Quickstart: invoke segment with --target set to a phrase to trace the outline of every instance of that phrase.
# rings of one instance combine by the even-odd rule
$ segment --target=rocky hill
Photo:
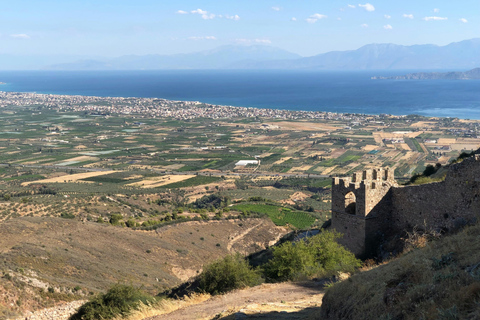
[[[51,306],[59,302],[84,299],[94,293],[105,290],[117,283],[126,283],[142,287],[153,294],[179,284],[200,272],[204,263],[208,263],[231,252],[253,253],[275,243],[288,230],[275,226],[270,220],[258,219],[213,221],[209,222],[189,222],[169,226],[153,231],[139,231],[97,223],[58,218],[23,217],[9,220],[0,224],[0,247],[2,276],[0,280],[0,318],[19,313]]]

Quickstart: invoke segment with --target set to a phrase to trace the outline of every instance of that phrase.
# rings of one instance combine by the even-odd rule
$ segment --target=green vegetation
[[[309,227],[315,222],[315,218],[306,212],[296,211],[288,208],[284,208],[279,206],[267,204],[239,204],[230,208],[234,210],[240,211],[246,215],[248,215],[251,213],[260,214],[264,214],[268,216],[276,225],[281,226],[290,225],[296,228],[300,229],[304,229]]]
[[[446,170],[442,170],[442,167],[439,163],[435,166],[431,165],[427,165],[424,170],[422,174],[417,174],[411,177],[410,181],[408,182],[411,184],[417,185],[435,182],[439,182],[445,180],[446,174]]]
[[[353,272],[362,264],[356,257],[335,241],[341,236],[337,232],[324,231],[319,234],[308,239],[295,242],[287,242],[273,249],[273,258],[263,265],[254,270],[240,254],[229,255],[206,266],[197,279],[198,283],[198,290],[213,294],[221,294],[236,289],[257,285],[263,281],[261,275],[269,282],[277,282],[310,278],[314,276],[321,277],[331,276],[339,272]]]
[[[158,301],[153,297],[144,293],[138,289],[131,286],[123,285],[115,285],[104,294],[97,295],[81,306],[77,312],[68,319],[71,320],[85,320],[112,319],[119,316],[125,316],[131,311],[138,308],[142,304],[146,305]]]
[[[266,278],[271,281],[281,281],[294,280],[312,276],[323,277],[332,275],[338,272],[352,272],[357,268],[361,266],[360,260],[356,259],[354,255],[335,241],[341,236],[338,232],[324,231],[319,234],[308,239],[295,242],[287,242],[273,249],[273,257],[263,268]]]
[[[199,277],[199,287],[200,291],[212,294],[221,294],[233,290],[252,286],[260,284],[262,281],[258,271],[253,270],[245,259],[238,253],[233,255],[229,255],[206,266]]]

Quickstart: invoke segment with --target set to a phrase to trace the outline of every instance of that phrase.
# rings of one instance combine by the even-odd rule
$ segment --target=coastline
[[[364,114],[373,115],[388,114],[400,116],[416,114],[429,117],[446,117],[468,119],[480,119],[480,98],[479,81],[460,82],[452,80],[412,82],[404,81],[375,81],[370,79],[372,75],[389,76],[399,73],[391,71],[377,72],[373,71],[357,72],[301,72],[207,71],[96,72],[0,72],[0,81],[8,83],[0,89],[10,92],[36,92],[42,94],[47,94],[104,97],[130,97],[155,99],[160,98],[172,101],[200,102],[204,104],[248,108],[284,110],[304,112],[309,111],[345,114]]]
[[[21,107],[22,101],[27,107],[33,100],[37,104],[44,104],[51,109],[56,109],[60,111],[91,112],[104,115],[109,114],[126,114],[159,117],[172,117],[181,120],[187,120],[199,118],[219,119],[232,118],[268,118],[280,120],[360,120],[364,118],[391,119],[403,119],[409,117],[423,117],[419,115],[366,114],[358,113],[342,113],[323,111],[293,110],[247,107],[209,104],[198,101],[181,101],[158,98],[118,97],[107,97],[76,95],[66,95],[29,92],[14,92],[0,91],[0,107],[5,107],[4,100],[10,101],[15,100],[15,105]],[[100,102],[107,102],[112,105],[94,105]],[[79,105],[73,106],[72,100]],[[80,106],[86,103],[92,103],[89,105]],[[426,118],[440,118],[440,117],[424,117]],[[50,103],[55,100],[54,106]]]

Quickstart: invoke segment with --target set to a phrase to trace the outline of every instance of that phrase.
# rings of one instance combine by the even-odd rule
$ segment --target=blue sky
[[[132,54],[170,54],[200,51],[231,44],[264,44],[282,48],[305,56],[309,56],[329,51],[354,49],[369,43],[393,43],[406,45],[430,43],[440,45],[472,38],[480,37],[480,0],[470,0],[455,1],[411,0],[396,1],[382,0],[365,2],[336,0],[191,0],[114,0],[15,0],[2,3],[0,14],[0,53],[15,54],[67,54],[111,57]]]

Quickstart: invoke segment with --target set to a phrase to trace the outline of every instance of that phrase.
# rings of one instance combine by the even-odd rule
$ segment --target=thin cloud
[[[195,37],[190,37],[187,39],[196,41],[201,40],[216,40],[218,39],[214,36],[205,36],[197,37],[193,36]]]
[[[410,19],[414,19],[414,18],[413,14],[403,14],[403,17],[406,18]]]
[[[188,14],[188,12],[183,10],[179,10],[175,13],[180,14]]]
[[[225,18],[236,21],[240,20],[240,19],[239,15],[235,15],[231,16],[230,15],[226,15]]]
[[[434,9],[433,10],[434,13],[439,13],[440,11],[440,9],[436,8]]]
[[[375,7],[371,4],[369,3],[365,3],[367,4],[362,4],[364,5],[360,4],[357,6],[362,7],[367,11],[371,12],[375,11]]]
[[[10,36],[10,37],[18,39],[30,39],[30,36],[26,34],[13,34],[11,35]]]
[[[389,24],[385,25],[382,27],[387,30],[391,30],[394,28]]]
[[[429,17],[424,17],[423,20],[428,21],[439,21],[448,20],[448,18],[446,17],[431,16]]]
[[[384,16],[386,19],[390,19],[392,17],[389,15],[385,14]]]
[[[200,9],[195,9],[197,10],[192,10],[191,13],[193,14],[197,14],[204,15],[208,14],[208,11],[207,11]]]
[[[296,17],[292,17],[291,20],[292,21],[297,21],[297,18]]]
[[[348,4],[347,6],[350,8],[354,9],[355,8],[357,7],[354,5]]]
[[[275,11],[279,11],[283,8],[279,7],[273,6],[275,7],[272,7],[270,8]]]
[[[312,24],[317,22],[319,20],[327,18],[327,16],[322,14],[316,13],[310,16],[310,17],[306,19],[307,22]]]
[[[361,27],[363,28],[367,28],[370,26],[367,24],[361,24]]]
[[[210,20],[215,18],[217,16],[214,14],[204,14],[203,16],[202,14],[202,19],[206,20]]]
[[[459,20],[464,23],[468,23],[468,20],[464,18],[463,18],[459,19]]]
[[[271,40],[265,39],[249,39],[242,38],[234,40],[238,43],[243,44],[270,44],[272,43]]]

